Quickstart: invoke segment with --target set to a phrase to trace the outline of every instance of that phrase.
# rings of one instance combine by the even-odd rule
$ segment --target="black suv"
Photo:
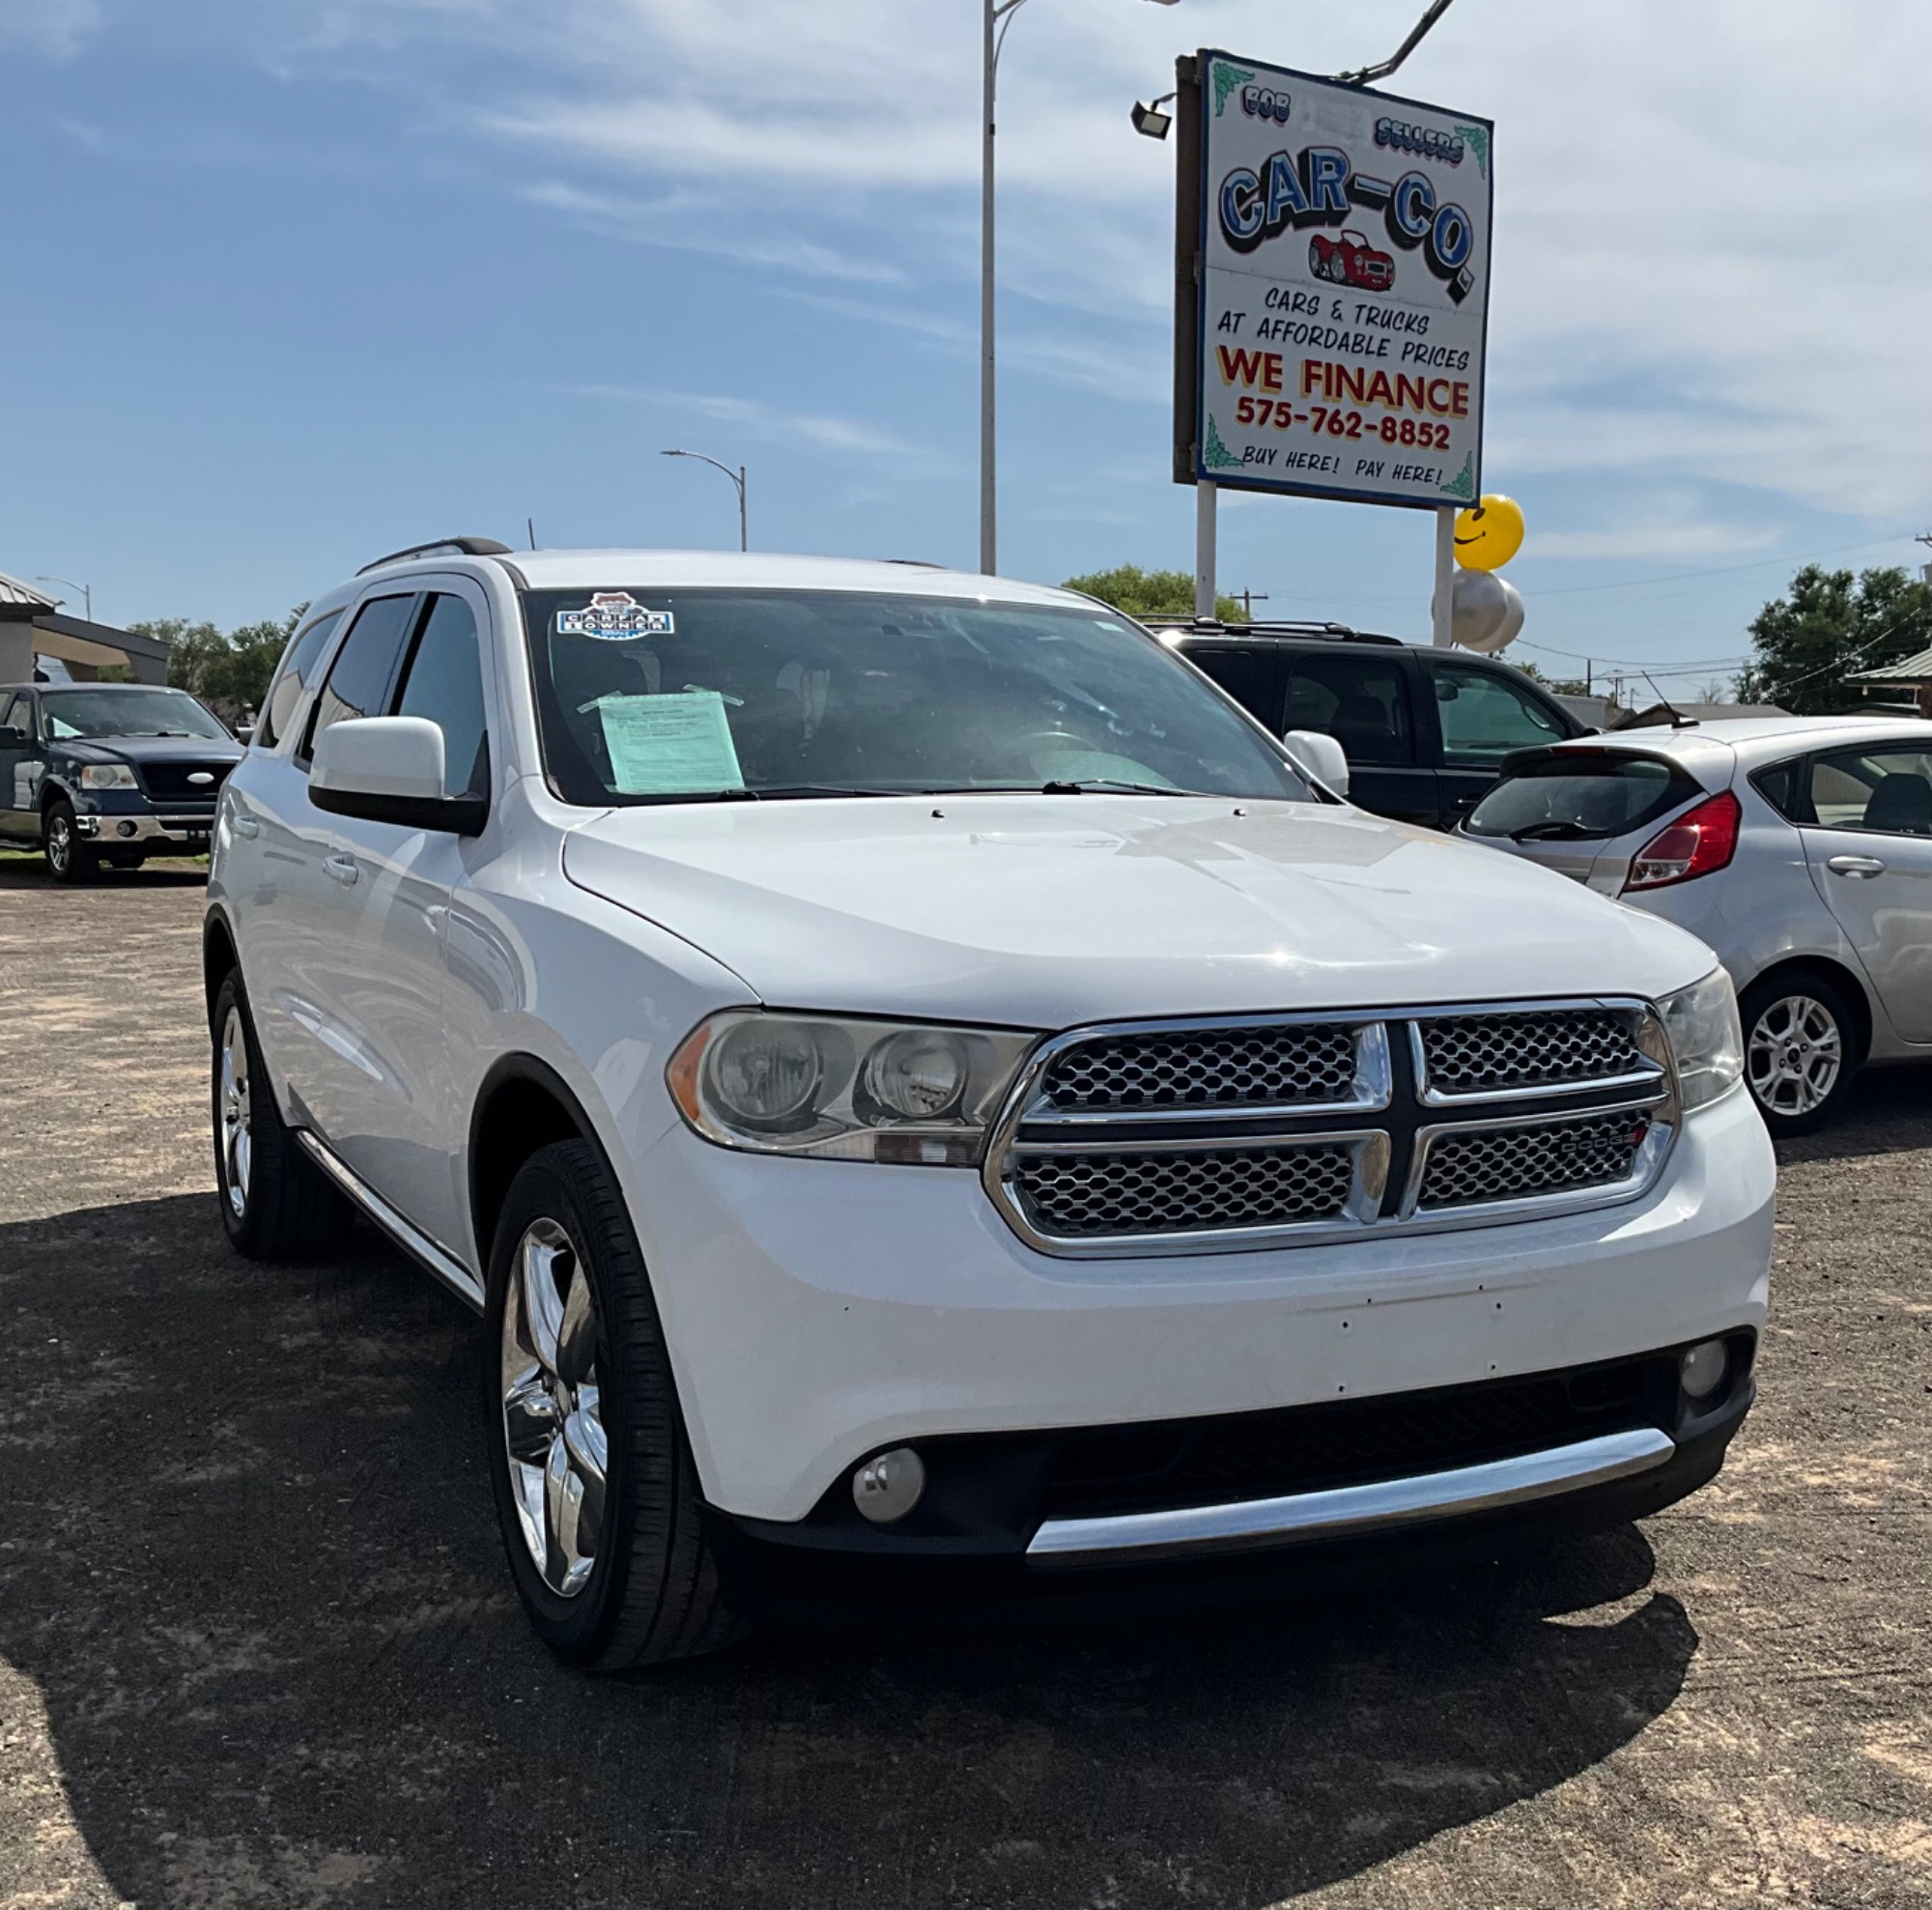
[[[208,849],[217,795],[243,749],[205,705],[184,691],[142,684],[0,685],[0,839],[41,843],[55,880],[69,883],[88,880],[103,861],[115,868],[136,868],[153,853],[195,853]]]
[[[1334,624],[1267,623],[1236,626],[1154,618],[1142,620],[1239,701],[1278,737],[1294,728],[1325,732],[1341,743],[1350,760],[1351,800],[1379,814],[1438,828],[1448,829],[1495,784],[1503,757],[1516,750],[1589,733],[1587,727],[1537,684],[1506,664],[1463,651],[1424,648]]]

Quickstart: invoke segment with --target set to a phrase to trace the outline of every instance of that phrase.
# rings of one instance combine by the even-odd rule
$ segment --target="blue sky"
[[[0,130],[5,168],[0,571],[87,580],[101,617],[272,615],[388,547],[458,528],[557,544],[719,545],[736,538],[731,490],[718,473],[656,455],[678,443],[752,468],[753,538],[760,547],[975,560],[978,5],[963,0],[0,0],[0,57],[14,82]],[[1510,573],[1530,607],[1520,656],[1559,670],[1570,650],[1721,677],[1752,611],[1810,555],[1848,564],[1922,561],[1910,534],[1932,527],[1932,10],[1879,1],[1460,0],[1397,84],[1496,121],[1497,226],[1486,482],[1523,502],[1531,538]],[[1190,563],[1192,494],[1167,480],[1172,151],[1132,134],[1126,104],[1167,87],[1175,53],[1204,43],[1327,71],[1390,51],[1421,0],[1031,0],[1012,29],[1002,86],[1003,568],[1044,581],[1117,562]],[[1431,527],[1421,513],[1249,498],[1223,510],[1222,584],[1267,593],[1266,611],[1426,634]]]

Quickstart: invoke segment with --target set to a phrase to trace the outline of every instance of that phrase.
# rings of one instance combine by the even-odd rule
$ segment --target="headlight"
[[[843,1159],[967,1167],[980,1163],[986,1132],[1035,1036],[1014,1033],[746,1011],[726,1011],[704,1020],[679,1046],[666,1070],[668,1087],[687,1123],[706,1140],[738,1149]]]
[[[82,766],[80,773],[80,786],[90,789],[135,788],[139,786],[132,769],[128,764],[90,764]]]
[[[1720,967],[1698,983],[1662,1000],[1658,1006],[1678,1072],[1683,1109],[1687,1114],[1720,1098],[1740,1081],[1744,1069],[1743,1040],[1735,993],[1728,974]]]

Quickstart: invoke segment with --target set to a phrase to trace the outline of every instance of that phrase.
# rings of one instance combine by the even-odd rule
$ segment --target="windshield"
[[[741,797],[1130,789],[1309,801],[1307,784],[1236,708],[1145,633],[1101,610],[831,591],[532,591],[526,608],[547,773],[564,800],[585,806]]]
[[[1605,752],[1561,752],[1513,758],[1502,780],[1482,798],[1463,824],[1467,834],[1522,841],[1607,840],[1640,828],[1703,792],[1677,765],[1654,758]]]
[[[170,736],[234,740],[220,723],[196,698],[177,689],[131,688],[44,693],[41,698],[43,739]]]

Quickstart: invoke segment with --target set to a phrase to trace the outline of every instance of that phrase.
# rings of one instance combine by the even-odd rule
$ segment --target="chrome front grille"
[[[1211,1021],[1120,1024],[1077,1030],[1044,1042],[1032,1058],[997,1127],[984,1170],[987,1188],[1021,1239],[1048,1253],[1077,1256],[1230,1250],[1337,1236],[1532,1217],[1634,1197],[1654,1181],[1674,1139],[1678,1117],[1662,1034],[1652,1010],[1637,1000],[1587,1000]]]
[[[1448,1132],[1433,1138],[1422,1156],[1416,1208],[1426,1212],[1571,1189],[1620,1185],[1629,1180],[1651,1125],[1649,1110],[1636,1110]]]
[[[1589,1083],[1618,1083],[1640,1074],[1647,1067],[1630,1015],[1605,1009],[1572,1010],[1445,1015],[1412,1023],[1423,1099],[1435,1102],[1542,1088],[1567,1089]]]
[[[1044,1102],[1060,1114],[1245,1108],[1344,1103],[1355,1098],[1358,1065],[1356,1031],[1346,1025],[1320,1024],[1119,1035],[1078,1041],[1057,1054],[1042,1079]]]
[[[1056,1236],[1073,1239],[1128,1234],[1171,1234],[1215,1228],[1290,1225],[1341,1220],[1348,1212],[1354,1182],[1354,1160],[1348,1146],[1331,1144],[1297,1148],[1041,1154],[1023,1156],[1013,1183],[1038,1224]]]

